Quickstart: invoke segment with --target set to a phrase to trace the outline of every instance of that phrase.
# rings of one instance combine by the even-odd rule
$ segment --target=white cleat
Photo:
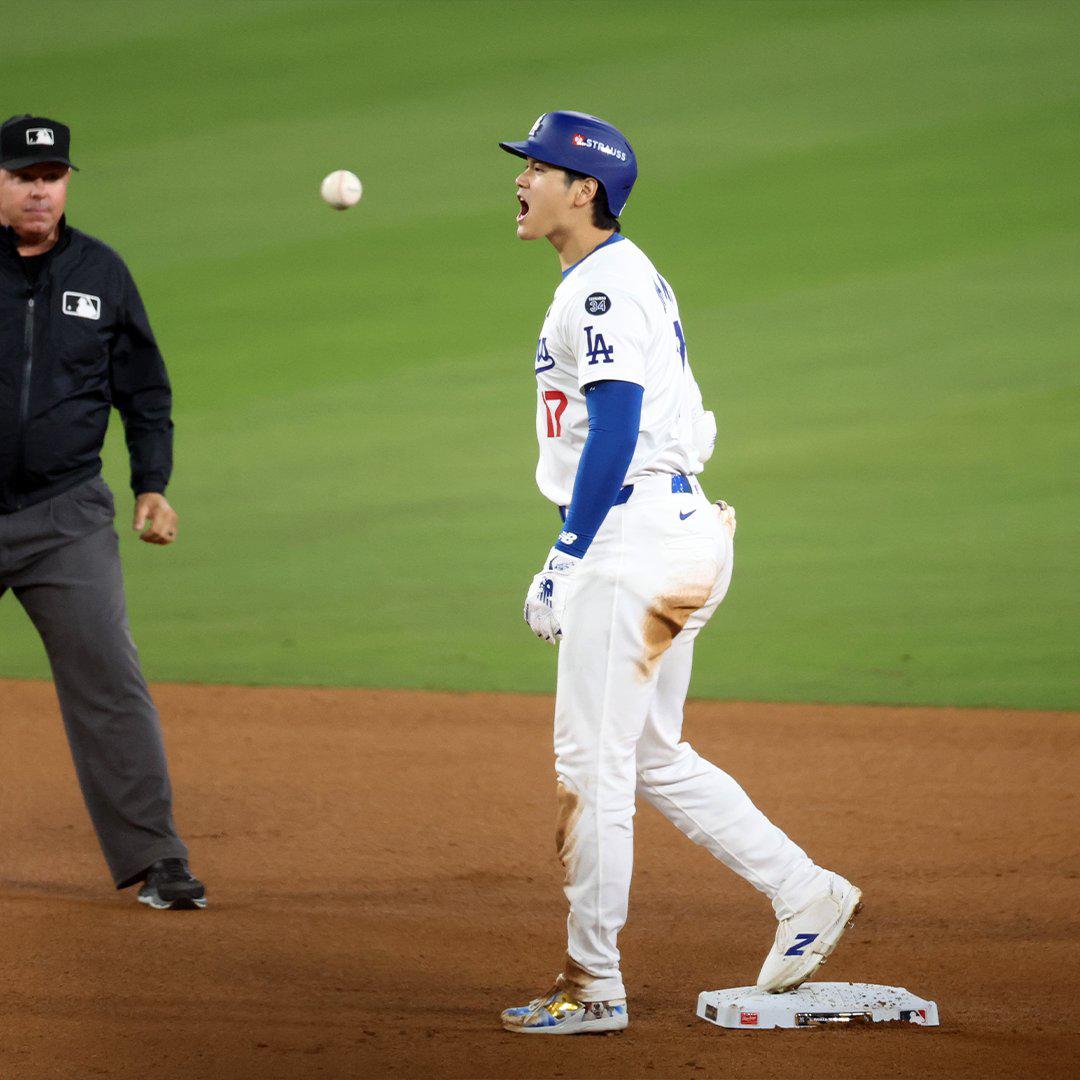
[[[628,1014],[625,1000],[614,1001],[580,1002],[556,986],[547,995],[533,1000],[526,1006],[515,1007],[504,1010],[500,1018],[504,1028],[511,1032],[555,1035],[600,1034],[622,1031],[628,1027]]]
[[[834,950],[844,932],[862,908],[862,891],[835,873],[831,878],[829,892],[779,923],[774,943],[759,973],[756,988],[772,993],[779,993],[796,988],[812,976]]]

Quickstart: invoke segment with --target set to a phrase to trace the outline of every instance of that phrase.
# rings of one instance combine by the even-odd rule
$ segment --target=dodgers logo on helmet
[[[579,112],[559,110],[542,114],[536,121],[525,140],[502,142],[498,144],[506,151],[522,158],[532,158],[560,168],[573,170],[595,178],[603,186],[611,213],[619,215],[625,206],[637,177],[636,156],[627,138],[613,125],[595,116]]]

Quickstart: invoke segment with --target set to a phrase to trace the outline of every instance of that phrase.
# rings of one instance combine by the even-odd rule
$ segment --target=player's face
[[[516,179],[519,212],[517,218],[517,236],[524,240],[543,238],[566,226],[567,216],[573,205],[574,189],[566,185],[566,175],[563,170],[528,157],[525,168]]]
[[[29,244],[46,240],[52,233],[65,210],[70,171],[67,166],[56,163],[40,163],[13,171],[0,168],[0,221],[13,228],[21,242]]]

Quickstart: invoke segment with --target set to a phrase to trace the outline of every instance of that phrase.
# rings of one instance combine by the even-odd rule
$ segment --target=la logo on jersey
[[[587,336],[587,348],[586,353],[589,357],[588,364],[593,365],[600,362],[607,363],[614,363],[614,346],[608,346],[602,333],[593,334],[594,326],[586,326],[584,329]]]
[[[69,291],[63,293],[62,308],[64,314],[90,320],[99,320],[101,315],[101,301],[99,297],[79,292]]]
[[[51,146],[55,144],[54,129],[46,128],[29,128],[26,132],[26,141],[28,145],[35,146]]]

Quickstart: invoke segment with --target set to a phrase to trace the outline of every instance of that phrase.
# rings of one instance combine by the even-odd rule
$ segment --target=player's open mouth
[[[516,219],[519,223],[523,221],[529,211],[529,204],[520,196],[517,197],[520,205],[520,210]]]

